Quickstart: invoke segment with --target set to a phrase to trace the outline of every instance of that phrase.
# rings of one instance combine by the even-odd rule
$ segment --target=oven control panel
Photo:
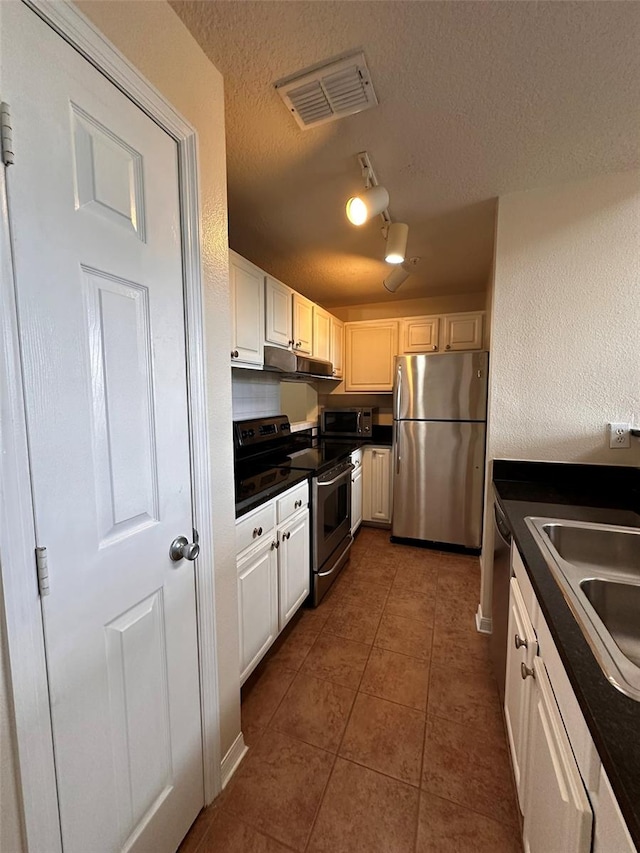
[[[234,422],[234,444],[236,449],[249,447],[288,437],[291,431],[287,415],[278,415],[267,418],[252,419]]]

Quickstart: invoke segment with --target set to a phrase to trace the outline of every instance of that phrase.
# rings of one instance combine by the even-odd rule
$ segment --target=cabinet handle
[[[294,504],[294,508],[296,509],[302,507],[303,503],[302,500],[296,500]]]
[[[535,674],[533,669],[526,666],[523,661],[520,668],[521,676],[523,680],[530,676],[535,678]]]
[[[449,344],[447,344],[445,348],[447,349],[445,350],[449,350],[451,349],[451,345]]]
[[[255,538],[261,536],[263,532],[263,528],[261,526],[259,527],[254,528],[253,533],[253,538]]]
[[[294,340],[289,340],[287,345],[293,347],[295,343]]]
[[[528,648],[528,641],[524,640],[516,633],[514,638],[515,642],[515,648],[518,649],[522,647],[527,648]]]
[[[238,350],[235,350],[231,351],[231,358],[238,358],[239,356]]]
[[[271,550],[278,549],[280,544],[279,541],[276,540],[271,543]]]
[[[300,342],[299,340],[296,344],[296,348],[301,348],[302,344],[301,340]]]
[[[282,541],[290,539],[291,533],[290,531],[283,534],[282,535]]]
[[[432,351],[437,351],[438,348],[437,345],[433,345],[432,347]]]

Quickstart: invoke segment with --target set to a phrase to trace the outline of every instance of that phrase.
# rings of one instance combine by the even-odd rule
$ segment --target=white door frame
[[[34,548],[38,545],[35,536],[15,294],[10,225],[6,195],[5,168],[0,168],[0,395],[0,579],[4,602],[4,619],[8,650],[8,679],[15,720],[17,751],[16,761],[24,834],[28,853],[62,853],[42,620],[36,577]],[[213,538],[202,297],[197,133],[164,98],[70,1],[22,0],[175,140],[178,148],[185,312],[186,346],[194,524],[200,533],[201,555],[195,563],[205,804],[209,804],[221,789],[221,769],[213,568]],[[15,157],[21,158],[20,140],[14,136]]]

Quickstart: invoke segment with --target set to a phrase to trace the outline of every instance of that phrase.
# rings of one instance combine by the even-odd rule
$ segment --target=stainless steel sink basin
[[[640,701],[640,528],[635,528],[529,516],[526,522],[546,562],[572,610],[606,677],[622,692]]]

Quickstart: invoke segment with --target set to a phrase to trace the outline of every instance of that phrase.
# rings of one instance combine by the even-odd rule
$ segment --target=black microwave
[[[326,408],[321,409],[320,424],[321,434],[325,436],[335,436],[367,438],[372,436],[372,423],[374,408],[352,407],[336,409]]]

